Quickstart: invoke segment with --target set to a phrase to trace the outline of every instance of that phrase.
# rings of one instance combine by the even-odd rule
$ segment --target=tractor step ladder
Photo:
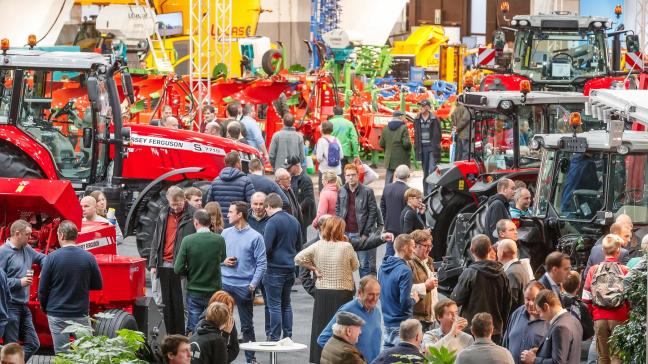
[[[135,0],[136,6],[148,9],[152,14],[155,25],[154,27],[155,31],[155,38],[152,38],[151,35],[147,35],[147,43],[152,56],[155,68],[161,72],[174,72],[174,69],[167,52],[164,46],[164,42],[158,30],[156,14],[155,11],[146,5],[142,5],[139,0]]]

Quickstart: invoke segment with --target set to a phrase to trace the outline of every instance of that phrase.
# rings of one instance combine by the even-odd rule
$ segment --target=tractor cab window
[[[4,70],[0,72],[0,124],[7,124],[9,120],[10,107],[11,101],[12,90],[13,80],[13,70]]]
[[[535,80],[573,80],[580,77],[591,77],[605,74],[607,70],[606,40],[604,32],[580,31],[544,31],[539,29],[520,30],[516,36],[515,52],[513,56],[513,71]]]
[[[548,117],[550,133],[572,133],[573,131],[569,124],[569,119],[571,112],[579,112],[581,116],[582,124],[577,130],[577,133],[594,130],[606,130],[607,124],[602,121],[584,113],[584,104],[551,104],[548,108]]]
[[[92,128],[92,113],[85,86],[86,74],[79,72],[70,72],[35,70],[23,70],[22,87],[17,125],[28,133],[50,151],[59,173],[65,178],[83,183],[87,181],[91,175],[92,159],[92,148],[86,148],[83,144],[83,128]]]
[[[607,154],[595,152],[575,153],[560,151],[557,157],[556,169],[554,173],[555,191],[553,195],[553,207],[560,217],[568,219],[589,221],[595,217],[596,213],[604,208],[605,197],[604,193],[608,161]]]
[[[634,154],[622,155],[616,154],[611,157],[610,196],[608,201],[611,201],[610,208],[616,215],[624,213],[629,215],[634,223],[642,225],[648,224],[648,154]]]
[[[538,180],[537,189],[532,207],[533,211],[532,215],[542,217],[546,216],[549,204],[551,203],[551,194],[554,176],[555,176],[554,167],[554,159],[556,155],[556,150],[551,150],[543,149],[541,153],[541,161],[538,176]]]

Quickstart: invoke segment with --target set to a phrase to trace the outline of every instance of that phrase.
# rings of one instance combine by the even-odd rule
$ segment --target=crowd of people
[[[607,343],[613,329],[628,319],[630,307],[623,295],[623,281],[630,271],[626,265],[632,257],[636,267],[645,267],[639,249],[632,255],[626,248],[634,238],[631,218],[622,214],[593,248],[584,274],[572,271],[570,257],[560,252],[551,252],[544,261],[544,274],[535,278],[528,257],[520,257],[515,219],[530,214],[531,194],[524,184],[504,178],[497,182],[497,193],[486,202],[485,231],[471,238],[469,249],[471,264],[464,269],[448,298],[438,292],[439,281],[433,258],[445,255],[444,247],[436,247],[426,221],[423,197],[430,189],[425,181],[422,190],[409,185],[411,149],[422,162],[425,176],[432,172],[440,159],[440,125],[425,102],[414,123],[415,137],[412,144],[402,113],[396,112],[379,139],[385,150],[386,184],[379,202],[371,188],[362,183],[357,131],[338,106],[333,117],[321,124],[321,134],[313,154],[319,166],[317,200],[312,180],[305,172],[304,137],[295,129],[293,115],[285,114],[283,129],[274,134],[268,148],[250,107],[232,103],[227,108],[227,120],[216,120],[214,107],[204,106],[205,132],[251,145],[261,152],[262,158],[244,162],[236,151],[226,154],[223,169],[207,188],[169,186],[165,192],[166,201],[155,223],[148,263],[154,299],[161,305],[167,333],[161,351],[167,363],[230,363],[239,356],[239,341],[256,342],[253,305],[264,304],[264,340],[275,341],[293,337],[292,290],[299,283],[313,299],[309,360],[313,363],[395,363],[406,359],[420,364],[431,348],[445,348],[456,354],[456,363],[580,363],[581,342],[594,338],[589,357],[601,363],[619,363]],[[71,321],[88,327],[89,291],[102,288],[102,278],[93,255],[76,246],[77,228],[71,221],[60,222],[57,233],[60,248],[46,256],[28,246],[32,226],[20,219],[11,225],[9,239],[0,248],[0,332],[5,344],[0,357],[29,359],[40,347],[27,301],[35,264],[42,266],[38,294],[42,309],[47,316],[56,352],[68,350],[70,335],[64,328]],[[81,199],[84,220],[116,225],[118,245],[124,240],[118,225],[106,207],[106,197],[98,190]],[[466,127],[466,115],[458,108],[452,123],[461,141]],[[178,128],[178,119],[165,106],[159,126]],[[258,363],[256,352],[244,351],[247,363]],[[385,258],[378,265],[376,249],[385,244]],[[264,161],[272,166],[274,175],[265,175]],[[308,240],[307,227],[315,228],[316,237]],[[458,153],[463,156],[465,145],[460,144]],[[643,238],[642,247],[648,247],[648,238]],[[235,326],[235,312],[241,327]]]

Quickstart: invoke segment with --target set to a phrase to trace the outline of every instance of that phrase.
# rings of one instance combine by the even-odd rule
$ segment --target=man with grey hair
[[[295,192],[294,191],[291,186],[291,175],[286,168],[278,168],[275,172],[275,180],[289,201],[287,206],[284,202],[284,210],[294,216],[300,223],[303,219],[301,208]]]
[[[167,116],[161,120],[160,126],[172,129],[179,129],[179,123],[177,118],[173,116]]]
[[[211,121],[206,124],[205,129],[205,134],[207,134],[215,136],[221,136],[221,126],[218,122],[214,121]]]
[[[284,208],[289,205],[289,200],[283,191],[276,182],[272,180],[269,176],[265,176],[263,162],[257,158],[253,158],[248,165],[248,176],[254,187],[255,191],[264,193],[267,195],[271,193],[277,193],[281,198],[284,203]]]
[[[497,247],[497,259],[502,265],[508,279],[511,293],[511,313],[520,306],[524,304],[524,289],[530,280],[530,278],[527,270],[518,258],[518,252],[516,242],[510,239],[503,239],[498,242]]]
[[[166,195],[168,206],[163,207],[157,220],[151,244],[149,267],[153,277],[159,279],[159,290],[161,294],[161,300],[164,305],[163,310],[167,334],[185,334],[184,313],[184,301],[182,284],[180,275],[176,274],[174,270],[174,264],[181,246],[182,239],[196,232],[193,222],[193,215],[196,210],[186,202],[183,189],[176,186],[172,186],[167,189]]]
[[[511,218],[519,218],[521,217],[530,216],[529,208],[531,203],[531,193],[527,188],[521,187],[516,189],[513,197],[514,205],[509,208]]]
[[[400,216],[406,204],[404,197],[405,192],[409,187],[406,183],[410,176],[410,168],[406,165],[399,165],[395,170],[395,178],[394,182],[387,184],[384,189],[380,203],[380,207],[385,225],[385,231],[392,233],[395,237],[401,233]],[[385,255],[394,256],[393,242],[387,242]]]
[[[332,326],[333,335],[323,348],[320,364],[335,364],[339,363],[352,364],[358,364],[367,363],[362,353],[355,347],[365,322],[361,317],[349,312],[343,311],[336,314],[336,323]]]
[[[504,239],[510,239],[517,242],[518,236],[517,227],[513,221],[509,219],[502,219],[497,222],[496,226],[496,230],[498,237],[499,242]]]
[[[45,255],[34,250],[29,244],[32,231],[31,225],[26,220],[16,220],[10,227],[10,237],[0,248],[0,269],[6,273],[10,292],[10,299],[8,303],[8,311],[9,317],[4,334],[4,343],[18,342],[22,341],[27,361],[38,350],[40,343],[33,324],[31,312],[28,307],[30,286],[33,282],[33,273],[32,268],[33,264],[42,265],[45,259]]]
[[[423,337],[422,326],[419,320],[413,319],[404,320],[400,325],[400,342],[394,347],[384,350],[371,364],[390,364],[403,362],[403,358],[407,358],[408,363],[413,363],[420,364],[424,363],[424,358],[419,349]]]
[[[68,219],[59,224],[57,231],[57,236],[60,248],[49,254],[43,265],[40,276],[38,295],[42,311],[47,315],[49,327],[52,336],[55,354],[69,350],[66,346],[70,341],[70,332],[63,332],[69,325],[70,321],[86,327],[91,333],[91,327],[88,314],[90,290],[102,290],[102,277],[101,272],[94,256],[76,244],[78,233],[76,225]]]

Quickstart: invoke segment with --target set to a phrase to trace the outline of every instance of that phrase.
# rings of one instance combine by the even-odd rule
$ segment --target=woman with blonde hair
[[[352,246],[344,235],[346,224],[340,217],[332,216],[326,220],[320,228],[320,235],[322,239],[306,248],[296,255],[295,260],[296,264],[312,271],[316,277],[312,325],[311,332],[310,362],[319,363],[321,354],[321,349],[317,343],[318,337],[340,306],[353,299],[355,284],[353,278],[353,272],[359,268],[359,261]]]
[[[210,229],[211,231],[219,234],[223,232],[224,226],[224,221],[221,210],[220,203],[213,201],[206,204],[204,208],[209,214],[211,218],[211,224]]]
[[[206,311],[205,320],[201,321],[196,328],[196,331],[190,338],[192,354],[192,363],[226,364],[232,362],[236,356],[230,358],[230,350],[228,347],[228,343],[236,340],[236,336],[231,339],[234,323],[234,319],[231,310],[226,304],[219,302],[214,302],[207,307]],[[238,355],[238,346],[236,353]]]
[[[95,190],[90,193],[91,197],[95,198],[96,202],[96,214],[102,217],[107,219],[107,214],[108,210],[107,203],[107,199],[103,191]],[[124,239],[121,229],[118,222],[115,217],[114,223],[109,219],[110,224],[114,225],[116,230],[116,236],[117,236],[116,240],[117,244],[122,244]]]
[[[322,215],[335,215],[338,191],[340,187],[340,178],[332,171],[327,171],[322,173],[322,178],[324,186],[320,193],[320,197],[318,206],[317,213],[311,225],[316,229],[318,229],[317,222]]]

